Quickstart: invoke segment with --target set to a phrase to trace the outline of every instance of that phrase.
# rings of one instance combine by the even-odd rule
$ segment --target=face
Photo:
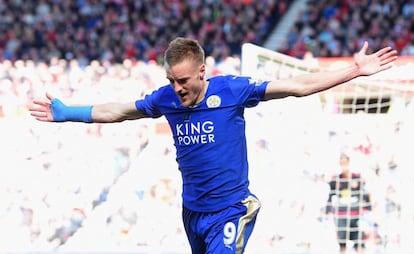
[[[206,88],[206,83],[204,79],[205,71],[205,65],[203,64],[200,66],[196,64],[190,60],[184,60],[184,61],[166,69],[167,77],[168,81],[169,80],[172,87],[176,93],[181,102],[181,106],[190,107],[198,105],[203,99],[205,94]]]
[[[349,171],[349,158],[344,156],[341,156],[339,161],[340,167],[341,167],[343,171]]]

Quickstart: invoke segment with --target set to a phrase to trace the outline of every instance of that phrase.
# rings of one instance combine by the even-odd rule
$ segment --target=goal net
[[[349,202],[349,210],[355,206],[367,207],[363,198],[352,199],[352,196],[361,197],[367,194],[370,198],[370,210],[358,211],[362,215],[357,217],[359,230],[364,233],[358,235],[356,240],[364,244],[366,249],[374,251],[392,251],[413,252],[414,245],[410,239],[414,226],[414,206],[409,195],[414,189],[414,176],[411,164],[409,148],[414,141],[412,133],[414,106],[413,98],[414,86],[413,57],[400,57],[395,63],[393,68],[369,77],[361,77],[321,93],[302,98],[288,98],[264,103],[258,107],[246,113],[250,143],[253,148],[250,154],[251,166],[252,184],[262,197],[264,205],[263,212],[267,225],[257,231],[272,235],[273,246],[289,246],[290,251],[299,247],[321,251],[334,241],[331,248],[338,248],[337,240],[349,247],[353,245],[352,237],[348,234],[342,239],[337,238],[338,231],[351,231],[355,229],[346,223],[339,227],[335,227],[335,222],[341,216],[336,212],[332,213],[334,217],[328,217],[325,207],[343,202]],[[352,63],[353,58],[316,58],[308,57],[298,59],[251,44],[245,44],[242,49],[241,74],[258,79],[282,79],[301,74],[339,68]],[[359,175],[364,183],[363,188],[355,189],[345,187],[328,203],[328,196],[334,192],[329,189],[329,182],[340,174],[339,156],[344,153],[351,158],[350,168],[352,172]],[[337,185],[343,185],[342,181],[337,181]],[[304,224],[298,227],[299,220]],[[274,217],[281,217],[280,221]],[[320,237],[311,237],[316,234]]]

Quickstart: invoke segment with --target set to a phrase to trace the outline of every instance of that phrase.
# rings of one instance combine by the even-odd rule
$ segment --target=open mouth
[[[188,93],[180,93],[179,96],[181,99],[182,100],[184,101],[188,96]]]

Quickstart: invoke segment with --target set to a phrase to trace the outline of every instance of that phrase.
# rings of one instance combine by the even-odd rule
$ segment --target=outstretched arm
[[[367,55],[368,44],[366,41],[361,49],[354,57],[354,64],[341,69],[301,75],[288,79],[281,79],[270,82],[266,89],[265,100],[269,100],[273,99],[282,98],[289,96],[294,96],[298,97],[310,95],[319,92],[323,91],[344,83],[360,76],[368,76],[383,71],[392,67],[392,62],[397,59],[397,51],[392,49],[391,47],[385,47],[372,54]]]
[[[68,106],[61,102],[59,99],[55,98],[48,93],[46,93],[46,98],[41,100],[34,100],[32,105],[29,109],[31,113],[37,120],[48,122],[63,122],[68,121],[92,123],[90,122],[103,123],[120,122],[126,120],[132,120],[147,117],[137,110],[134,102],[126,103],[109,103],[96,105],[82,106]]]

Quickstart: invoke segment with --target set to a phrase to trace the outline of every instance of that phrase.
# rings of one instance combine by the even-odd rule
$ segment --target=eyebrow
[[[191,78],[189,77],[184,77],[176,79],[173,78],[169,76],[165,77],[171,82],[172,81],[177,81],[179,83],[186,81]]]

